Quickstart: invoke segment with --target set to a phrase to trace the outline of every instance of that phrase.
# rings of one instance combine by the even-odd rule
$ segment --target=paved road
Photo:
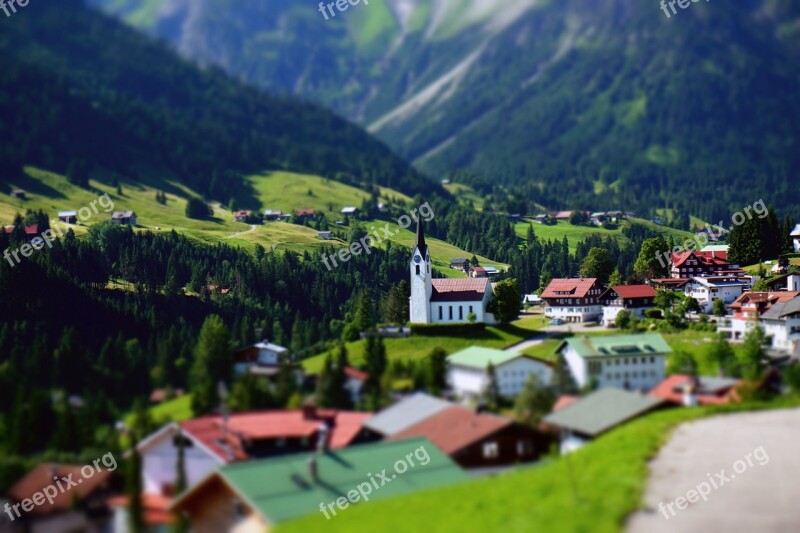
[[[543,334],[540,334],[536,337],[519,343],[509,347],[503,351],[510,352],[521,352],[528,348],[542,343],[544,340],[554,336],[556,333],[547,333]]]
[[[682,425],[650,465],[651,475],[645,495],[646,510],[634,514],[628,524],[628,533],[732,533],[794,533],[800,531],[800,451],[797,444],[800,440],[800,409],[719,416]],[[659,503],[668,504],[698,488],[708,493],[706,502],[696,494],[688,494],[696,503],[676,502],[673,506],[674,516],[666,506],[659,508]],[[709,483],[709,478],[718,486],[715,490]],[[689,505],[682,511],[676,504]]]

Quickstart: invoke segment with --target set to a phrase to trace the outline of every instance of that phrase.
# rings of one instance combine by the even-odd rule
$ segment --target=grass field
[[[290,250],[298,252],[314,252],[324,246],[343,246],[344,242],[320,240],[313,228],[282,222],[271,222],[252,228],[246,224],[233,221],[231,212],[217,204],[213,206],[213,216],[206,220],[189,219],[185,215],[186,199],[168,191],[166,206],[155,202],[156,189],[142,184],[122,183],[122,195],[118,195],[115,187],[94,181],[89,182],[93,190],[82,189],[68,182],[63,176],[28,166],[25,176],[8,184],[27,190],[27,200],[20,200],[9,196],[5,188],[0,190],[0,224],[11,224],[16,213],[24,214],[27,209],[42,210],[50,215],[52,224],[65,231],[69,227],[78,235],[86,234],[89,225],[110,219],[111,214],[100,210],[83,224],[66,226],[57,222],[56,215],[58,211],[75,210],[88,205],[101,194],[107,193],[114,203],[113,211],[131,210],[137,213],[139,227],[137,231],[175,231],[195,240],[208,244],[224,243],[252,250],[258,244],[270,250]],[[283,172],[268,172],[263,175],[249,176],[247,180],[260,205],[243,205],[238,207],[255,210],[277,209],[288,213],[296,209],[312,209],[323,212],[331,223],[340,218],[341,208],[350,205],[358,206],[370,196],[360,189],[320,177]],[[460,275],[449,269],[449,260],[456,257],[472,257],[471,253],[433,238],[428,238],[437,266],[448,275]],[[403,230],[392,224],[400,232],[392,240],[401,245],[409,247],[413,244],[413,232]],[[410,203],[410,198],[394,190],[381,188],[382,200],[394,199]],[[167,183],[167,190],[182,191],[188,196],[197,196],[178,183]],[[481,258],[485,263],[505,267],[486,258]],[[371,224],[383,226],[384,222],[375,221]]]
[[[749,410],[797,406],[799,401],[787,398],[773,403],[744,404],[712,408],[674,409],[655,413],[612,431],[568,456],[550,459],[509,473],[367,504],[357,504],[328,522],[314,509],[309,510],[309,516],[280,526],[277,533],[305,532],[320,529],[323,525],[333,531],[360,532],[401,529],[405,531],[492,531],[617,532],[622,530],[626,516],[640,508],[648,473],[647,461],[654,456],[678,424],[715,414]]]
[[[616,229],[607,229],[595,226],[576,226],[564,221],[560,221],[555,225],[548,225],[536,223],[526,219],[515,224],[515,232],[522,239],[526,238],[529,225],[533,225],[535,235],[540,239],[547,240],[561,240],[566,236],[569,242],[570,251],[574,253],[579,242],[585,240],[589,235],[612,236],[622,240],[626,240],[622,233],[622,228],[633,223],[641,224],[660,234],[666,239],[671,235],[676,240],[682,241],[693,236],[690,232],[681,231],[658,225],[643,219],[632,218],[628,221],[623,221]]]

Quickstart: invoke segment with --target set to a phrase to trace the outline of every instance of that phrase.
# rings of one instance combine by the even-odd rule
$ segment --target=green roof
[[[575,350],[581,357],[630,356],[654,354],[665,354],[673,351],[660,334],[632,334],[630,335],[596,336],[592,337],[585,336],[566,338],[556,351],[561,352],[562,348],[567,345]]]
[[[271,524],[275,524],[319,512],[321,523],[327,521],[320,511],[320,504],[333,502],[369,480],[370,473],[380,485],[381,481],[376,475],[386,469],[386,476],[393,477],[395,463],[423,446],[431,460],[424,466],[414,457],[414,465],[378,489],[373,486],[369,501],[386,498],[430,488],[469,480],[469,476],[431,442],[424,438],[414,438],[401,441],[359,445],[318,454],[301,453],[279,458],[237,463],[221,467],[218,472],[231,487]],[[317,460],[318,482],[310,478],[308,461],[313,454]],[[346,512],[335,507],[336,512]],[[360,505],[361,499],[353,505]]]
[[[606,388],[595,392],[560,410],[547,416],[543,421],[547,423],[591,437],[599,435],[621,424],[645,413],[665,403],[663,399],[612,388]]]
[[[486,369],[490,363],[495,367],[520,357],[525,357],[524,355],[516,352],[508,352],[495,349],[473,346],[450,355],[447,359],[448,363],[461,366],[475,367],[481,369]]]

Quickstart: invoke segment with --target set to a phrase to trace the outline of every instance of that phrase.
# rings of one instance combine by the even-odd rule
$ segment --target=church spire
[[[419,251],[423,258],[426,256],[427,247],[425,242],[424,231],[424,227],[422,218],[418,218],[416,245]]]

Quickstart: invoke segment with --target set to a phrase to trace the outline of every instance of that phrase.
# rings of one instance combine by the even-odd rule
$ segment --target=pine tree
[[[446,376],[447,362],[446,364],[447,353],[442,347],[435,347],[429,354],[426,359],[427,373],[427,385],[429,392],[433,395],[439,395],[446,388]]]
[[[539,383],[538,376],[534,373],[530,373],[523,387],[516,399],[514,408],[517,421],[530,427],[536,428],[544,416],[545,416],[551,411],[556,400],[555,396],[551,390]]]
[[[495,412],[499,410],[500,402],[501,400],[498,379],[494,365],[490,362],[486,371],[488,383],[484,393],[484,400],[488,409]]]
[[[233,368],[233,362],[231,352],[230,335],[221,318],[217,315],[210,315],[205,321],[201,329],[194,351],[194,361],[191,374],[192,396],[192,408],[196,416],[209,412],[218,406],[219,400],[217,389],[217,382],[229,383]]]

